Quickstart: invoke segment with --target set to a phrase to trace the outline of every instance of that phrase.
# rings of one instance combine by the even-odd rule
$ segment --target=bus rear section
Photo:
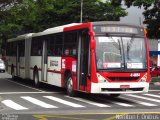
[[[147,39],[143,28],[139,26],[126,25],[117,23],[109,23],[103,22],[105,23],[93,23],[93,29],[95,33],[94,39],[96,43],[95,52],[95,61],[96,65],[91,68],[96,68],[96,70],[91,71],[96,73],[96,78],[93,78],[91,84],[91,93],[102,93],[113,94],[118,95],[122,93],[135,93],[148,92],[150,79],[149,58],[149,53]],[[91,65],[94,66],[94,59],[92,62],[91,60]],[[92,75],[94,74],[93,72]]]

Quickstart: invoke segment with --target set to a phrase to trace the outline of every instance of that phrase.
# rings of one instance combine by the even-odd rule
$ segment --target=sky
[[[131,7],[126,9],[126,10],[128,13],[129,14],[125,17],[121,17],[121,22],[130,23],[130,24],[134,24],[138,25],[143,24],[143,22],[144,18],[142,12],[143,14],[144,9],[143,8],[133,7],[134,6]]]
[[[142,8],[140,8],[132,6],[129,8],[128,9],[125,5],[124,7],[124,3],[122,0],[122,7],[125,8],[128,13],[128,15],[124,17],[121,17],[120,21],[121,19],[121,23],[122,22],[126,23],[131,24],[139,25],[143,23],[144,18],[142,12],[143,14],[144,9]],[[102,0],[104,2],[107,0]]]

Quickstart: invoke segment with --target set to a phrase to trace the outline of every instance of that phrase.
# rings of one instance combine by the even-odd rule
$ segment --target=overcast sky
[[[134,6],[131,7],[126,9],[127,13],[128,11],[128,16],[124,17],[121,18],[121,21],[127,23],[135,24],[139,25],[143,23],[144,18],[142,14],[142,12],[145,10],[143,8],[133,7]]]
[[[144,18],[142,14],[142,12],[145,10],[143,8],[133,7],[133,6],[129,8],[128,9],[125,5],[124,7],[124,1],[122,1],[122,7],[126,8],[127,13],[128,11],[128,16],[124,17],[121,18],[121,22],[132,24],[136,24],[139,25],[143,23]],[[106,1],[108,0],[101,0],[105,2]]]

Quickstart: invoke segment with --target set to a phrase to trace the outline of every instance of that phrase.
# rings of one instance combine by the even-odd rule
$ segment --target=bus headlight
[[[146,82],[147,78],[147,72],[140,80],[139,82]]]
[[[108,82],[104,77],[97,73],[98,82],[103,83],[104,82]]]

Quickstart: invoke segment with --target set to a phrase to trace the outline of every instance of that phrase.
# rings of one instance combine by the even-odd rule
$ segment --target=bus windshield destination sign
[[[126,26],[95,26],[94,28],[95,32],[100,33],[116,33],[131,34],[143,34],[143,29],[141,28],[132,27]]]

